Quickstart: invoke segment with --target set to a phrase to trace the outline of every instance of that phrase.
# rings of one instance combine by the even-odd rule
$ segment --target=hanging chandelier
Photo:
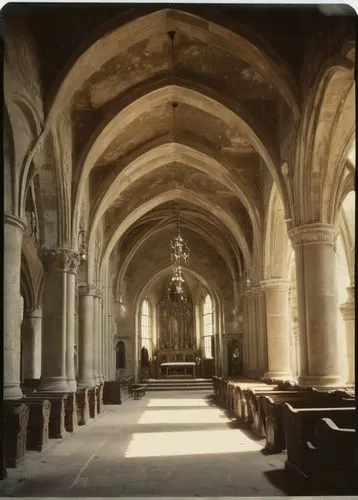
[[[178,234],[172,239],[170,244],[171,250],[171,261],[174,267],[175,268],[179,266],[183,263],[187,265],[189,262],[189,257],[190,251],[187,243],[181,234],[180,229],[180,221],[178,227]]]
[[[182,276],[181,266],[178,266],[174,271],[171,280],[172,284],[174,284],[176,293],[182,296],[184,293],[183,285],[185,281],[183,275]]]

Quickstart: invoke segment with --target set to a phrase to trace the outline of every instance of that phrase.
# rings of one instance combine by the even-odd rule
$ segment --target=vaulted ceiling
[[[266,175],[280,183],[279,114],[298,116],[300,98],[297,83],[305,40],[314,33],[316,11],[291,11],[281,7],[271,11],[253,6],[200,9],[184,5],[174,9],[160,7],[91,6],[71,8],[71,15],[66,17],[65,10],[42,10],[40,15],[27,14],[41,55],[44,99],[49,113],[60,114],[66,108],[72,117],[75,210],[81,210],[84,190],[89,186],[91,208],[89,226],[90,236],[94,235],[102,220],[104,229],[104,254],[108,256],[116,248],[128,280],[143,285],[154,274],[168,266],[168,244],[175,231],[175,210],[180,209],[183,231],[191,244],[193,268],[210,277],[212,266],[222,267],[223,288],[228,279],[236,279],[243,264],[251,259],[255,238],[262,237],[264,179]],[[144,256],[151,257],[153,264],[150,269]],[[307,22],[306,12],[313,14]]]

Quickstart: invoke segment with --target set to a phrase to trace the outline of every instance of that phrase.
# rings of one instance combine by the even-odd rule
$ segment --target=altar
[[[191,377],[195,378],[195,370],[196,362],[166,362],[160,364],[161,370],[161,375],[168,377],[173,376],[171,377],[178,376],[186,376],[190,375]]]

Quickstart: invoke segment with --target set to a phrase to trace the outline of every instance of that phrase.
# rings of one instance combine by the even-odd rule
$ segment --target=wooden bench
[[[34,450],[42,452],[48,446],[49,440],[49,422],[51,410],[51,404],[50,400],[46,399],[31,398],[30,395],[23,400],[29,408],[29,418],[27,428],[27,439],[26,450]]]
[[[340,427],[330,418],[325,417],[318,420],[315,426],[314,434],[315,438],[315,444],[307,442],[308,447],[312,453],[312,469],[310,477],[317,482],[326,484],[332,490],[341,490],[337,493],[346,494],[353,493],[353,488],[358,486],[357,479],[357,472],[355,466],[355,453],[356,449],[355,432],[355,428],[344,428]]]
[[[249,422],[250,419],[249,414],[248,404],[247,397],[247,391],[251,389],[270,391],[277,389],[277,386],[272,385],[272,386],[263,383],[249,384],[246,383],[241,385],[241,384],[236,386],[236,400],[234,405],[235,411],[237,418],[245,422]]]
[[[262,388],[256,389],[248,390],[246,394],[247,402],[249,410],[249,416],[248,418],[253,430],[260,435],[264,437],[266,436],[266,422],[264,409],[262,404],[264,396],[269,396],[273,398],[277,397],[282,399],[284,402],[287,399],[294,400],[297,398],[301,400],[308,391],[301,388],[295,385],[285,384],[280,384],[270,390],[260,389]]]
[[[316,446],[315,427],[318,421],[323,418],[329,418],[333,420],[338,427],[345,428],[354,428],[356,419],[355,407],[308,408],[295,408],[286,402],[283,407],[282,420],[284,428],[287,452],[287,458],[285,464],[285,469],[290,470],[306,478],[310,477],[315,468],[315,454],[311,445]]]
[[[285,434],[282,419],[282,414],[284,405],[287,401],[293,407],[303,407],[307,408],[322,407],[350,407],[355,406],[355,400],[352,398],[340,398],[327,392],[301,391],[293,391],[285,394],[276,392],[266,395],[260,395],[260,402],[264,417],[266,436],[266,450],[272,453],[278,453],[286,448]]]
[[[78,425],[82,425],[81,426],[86,424],[90,417],[89,411],[89,407],[88,388],[83,388],[85,389],[78,389],[76,393],[76,401],[77,415],[77,419]]]
[[[130,397],[131,397],[135,400],[137,400],[142,399],[142,398],[145,394],[145,392],[146,386],[142,385],[133,384],[129,389]]]
[[[31,400],[37,399],[42,400],[48,399],[51,403],[51,409],[49,421],[49,438],[54,439],[63,438],[66,433],[65,421],[66,407],[67,394],[59,394],[40,391],[42,392],[34,392],[31,396]]]
[[[5,467],[12,468],[16,468],[20,461],[24,458],[26,450],[27,434],[27,429],[30,411],[29,406],[20,401],[14,401],[4,400],[3,405],[4,431],[4,445]]]

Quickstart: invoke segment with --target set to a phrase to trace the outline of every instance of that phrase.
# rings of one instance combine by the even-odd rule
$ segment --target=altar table
[[[161,373],[167,377],[172,376],[187,376],[188,374],[195,378],[195,362],[167,362],[165,363],[161,363]]]

